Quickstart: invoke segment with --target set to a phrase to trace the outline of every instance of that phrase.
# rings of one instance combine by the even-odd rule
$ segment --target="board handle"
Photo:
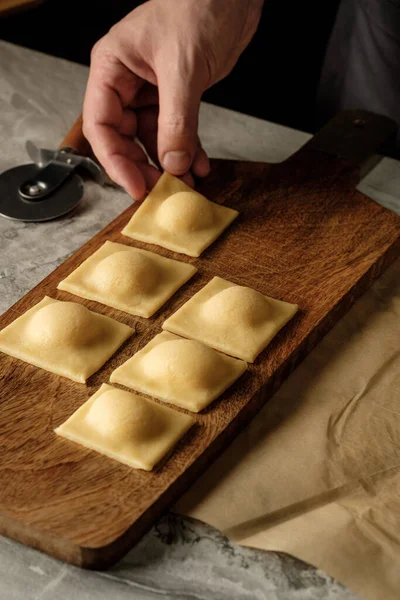
[[[82,130],[83,122],[82,113],[76,120],[69,131],[64,138],[59,146],[59,150],[68,150],[80,155],[81,156],[92,157],[93,153],[91,147],[89,143],[85,137]]]
[[[351,110],[341,112],[327,123],[302,149],[327,153],[351,163],[356,166],[362,167],[371,157],[379,152],[384,153],[394,147],[397,130],[397,125],[395,121],[385,116],[362,110]]]

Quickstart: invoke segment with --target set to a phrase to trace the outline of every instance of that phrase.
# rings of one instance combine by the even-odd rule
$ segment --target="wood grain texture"
[[[294,368],[355,301],[399,254],[400,218],[354,190],[361,162],[393,133],[393,124],[385,118],[362,114],[368,125],[361,129],[353,124],[358,114],[349,113],[323,131],[286,162],[276,165],[218,160],[213,161],[212,174],[198,189],[211,199],[240,210],[240,217],[200,258],[187,257],[124,237],[120,232],[136,209],[130,207],[4,314],[0,322],[2,328],[47,295],[58,299],[78,301],[90,308],[135,327],[137,332],[107,364],[84,385],[75,383],[0,354],[0,532],[71,563],[88,568],[104,568],[116,561],[142,536],[164,509],[178,498],[256,413]],[[260,355],[242,378],[206,410],[195,416],[196,424],[180,442],[170,457],[151,473],[136,471],[58,437],[52,432],[108,379],[111,372],[158,333],[164,320],[215,275],[254,288],[263,293],[299,305],[299,312]],[[195,264],[200,271],[150,319],[133,317],[91,301],[86,301],[56,289],[57,284],[107,240],[152,250],[162,255]],[[343,136],[347,136],[346,161],[335,156]],[[334,132],[330,151],[329,146],[329,131]]]

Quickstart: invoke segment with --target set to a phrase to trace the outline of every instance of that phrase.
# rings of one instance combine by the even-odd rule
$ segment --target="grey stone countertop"
[[[0,538],[0,600],[46,600],[110,598],[147,600],[161,598],[235,600],[249,599],[284,600],[349,600],[357,597],[323,573],[287,555],[244,548],[232,544],[217,531],[201,523],[167,513],[132,551],[113,568],[105,572],[83,571],[5,538]],[[88,72],[87,68],[0,41],[0,171],[29,161],[25,151],[25,141],[30,138],[40,146],[50,148],[57,146],[79,113]],[[41,224],[29,224],[0,219],[0,311],[8,308],[129,205],[133,201],[125,192],[100,187],[93,182],[86,182],[83,200],[72,217]],[[310,135],[203,103],[201,108],[200,133],[203,144],[211,157],[281,162],[308,141]],[[400,212],[400,170],[397,161],[385,158],[360,184],[360,190],[385,206]]]

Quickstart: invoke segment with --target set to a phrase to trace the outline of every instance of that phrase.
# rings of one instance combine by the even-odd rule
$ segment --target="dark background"
[[[231,75],[205,93],[203,99],[215,104],[309,132],[315,132],[319,122],[315,106],[315,96],[324,54],[340,0],[266,0],[260,25],[249,47],[243,54]],[[0,38],[27,47],[84,64],[89,64],[90,50],[96,40],[106,33],[111,26],[141,2],[130,0],[116,0],[105,2],[78,0],[46,0],[37,7],[0,17]]]

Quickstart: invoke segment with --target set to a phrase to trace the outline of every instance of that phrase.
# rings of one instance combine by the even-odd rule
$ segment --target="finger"
[[[138,125],[137,130],[137,136],[138,138],[145,148],[149,156],[156,166],[160,166],[158,158],[157,147],[158,117],[158,107],[151,106],[145,108],[137,109],[137,121]]]
[[[182,179],[181,180],[189,186],[193,188],[195,187],[195,182],[193,177],[191,173],[189,172],[188,172],[178,178]]]
[[[131,195],[136,198],[142,197],[145,191],[145,181],[135,166],[137,162],[147,162],[146,154],[134,140],[122,136],[113,128],[106,125],[98,125],[98,140],[102,147],[96,147],[95,153],[97,157],[103,165],[111,179],[121,186]]]
[[[156,184],[162,173],[157,169],[148,163],[138,163],[138,166],[144,178],[146,183],[146,188],[149,192],[154,186]]]
[[[121,135],[133,138],[137,135],[137,116],[133,110],[129,109],[124,109],[123,112],[119,127],[119,132]]]
[[[195,176],[200,177],[206,177],[210,172],[210,163],[207,155],[205,151],[201,146],[199,141],[199,146],[196,153],[192,166],[192,171]]]
[[[94,56],[85,96],[83,111],[83,123],[84,133],[91,145],[94,153],[109,175],[114,181],[123,187],[134,197],[144,197],[146,183],[141,172],[134,163],[138,161],[147,160],[144,152],[135,142],[120,134],[119,130],[124,124],[124,107],[128,105],[142,85],[141,81],[114,57],[104,56],[98,51]],[[133,125],[132,120],[128,126]]]
[[[136,163],[130,159],[120,154],[114,156],[112,172],[108,172],[111,179],[123,188],[134,200],[142,200],[146,194],[147,184],[140,166],[146,163]],[[129,176],[125,175],[129,172]]]
[[[161,164],[165,170],[175,175],[182,175],[190,169],[197,150],[197,137],[198,119],[201,96],[204,89],[195,77],[185,77],[185,69],[180,69],[178,64],[172,69],[163,68],[157,73],[159,92],[158,147],[158,156]]]

